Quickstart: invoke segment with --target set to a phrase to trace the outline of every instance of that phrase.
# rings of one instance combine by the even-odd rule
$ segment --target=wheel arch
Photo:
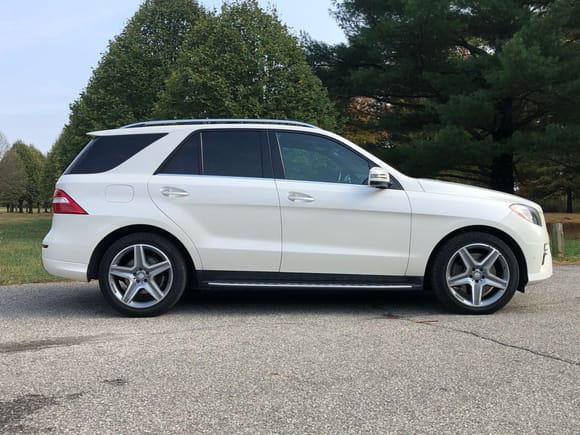
[[[441,248],[441,246],[449,240],[461,234],[476,232],[481,232],[490,234],[497,237],[507,244],[513,252],[518,262],[520,279],[516,290],[523,292],[528,281],[527,263],[523,252],[516,241],[508,234],[494,227],[482,226],[468,226],[456,230],[450,233],[440,240],[431,253],[428,260],[425,272],[425,277],[424,282],[429,284],[432,265],[434,260]]]
[[[98,279],[98,270],[101,259],[108,248],[118,239],[127,235],[137,233],[149,233],[159,235],[171,241],[179,250],[188,267],[188,282],[195,285],[197,284],[197,277],[195,265],[189,253],[181,241],[169,232],[154,226],[146,225],[132,225],[117,229],[109,234],[101,240],[92,253],[87,271],[87,280]]]

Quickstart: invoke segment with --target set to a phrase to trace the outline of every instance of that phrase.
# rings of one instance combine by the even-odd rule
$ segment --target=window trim
[[[87,143],[68,166],[63,173],[63,175],[87,175],[104,173],[112,170],[122,165],[158,141],[167,136],[168,133],[149,133],[132,134],[119,134],[95,136]],[[136,136],[147,137],[148,140],[144,141],[145,145],[141,144],[140,145],[137,150],[125,156],[119,161],[112,165],[108,164],[104,169],[102,167],[97,170],[79,170],[79,164],[84,162],[87,158],[87,154],[92,153],[96,145],[98,151],[99,146],[98,142],[113,139],[122,138],[135,138]]]
[[[164,172],[164,170],[169,163],[191,139],[196,139],[195,136],[198,132],[193,132],[183,139],[163,161],[159,166],[154,172],[153,175],[172,175],[185,176],[202,175],[202,166],[203,164],[201,160],[201,146],[199,143],[198,150],[197,162],[198,161],[197,173],[188,173],[186,174],[182,173]]]
[[[223,177],[256,178],[274,178],[274,172],[272,168],[272,156],[267,135],[267,129],[227,128],[213,128],[209,129],[200,129],[193,132],[184,139],[169,155],[153,174],[192,176]],[[203,139],[203,134],[209,132],[255,132],[259,133],[259,141],[261,149],[262,165],[262,177],[226,175],[211,175],[205,174],[204,162]],[[175,174],[162,172],[164,168],[168,163],[185,145],[191,138],[195,138],[199,141],[198,154],[198,173],[186,174]]]
[[[377,166],[374,162],[354,149],[339,141],[331,137],[314,132],[307,132],[290,130],[274,129],[270,129],[268,135],[270,143],[270,147],[272,156],[272,161],[274,172],[274,177],[278,179],[290,179],[286,178],[285,171],[280,144],[277,137],[277,133],[289,133],[319,137],[335,143],[340,146],[347,149],[367,162],[370,170],[371,167]],[[390,189],[397,190],[403,190],[402,185],[391,175],[391,185]],[[316,183],[332,183],[330,182],[307,180],[294,180],[296,181]],[[338,184],[354,186],[358,186],[358,184],[338,183],[331,182],[334,184]]]

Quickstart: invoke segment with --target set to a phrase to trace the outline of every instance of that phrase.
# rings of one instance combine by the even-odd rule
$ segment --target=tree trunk
[[[493,157],[491,168],[491,177],[490,184],[493,189],[508,193],[514,193],[514,175],[513,152],[507,151]],[[498,102],[496,105],[495,129],[492,135],[494,141],[500,143],[504,146],[514,134],[513,115],[513,101],[511,97],[506,97]]]
[[[566,212],[569,213],[574,213],[573,208],[573,192],[571,187],[567,187],[566,192]]]
[[[493,158],[491,169],[491,180],[490,184],[493,189],[512,194],[514,193],[513,161],[513,155],[510,153],[505,153]]]

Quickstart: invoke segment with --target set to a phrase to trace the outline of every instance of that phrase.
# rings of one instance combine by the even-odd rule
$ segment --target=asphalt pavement
[[[210,291],[188,295],[169,313],[158,318],[134,319],[121,317],[106,305],[95,283],[54,283],[0,287],[0,433],[114,434],[159,433],[271,434],[500,433],[580,434],[580,266],[557,266],[553,279],[517,294],[508,306],[492,316],[468,316],[447,314],[430,294],[340,291],[274,291],[260,290]]]

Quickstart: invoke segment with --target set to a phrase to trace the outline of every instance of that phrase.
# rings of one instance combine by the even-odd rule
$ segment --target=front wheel
[[[106,299],[113,308],[125,315],[136,317],[156,316],[169,310],[179,299],[185,290],[187,274],[186,264],[175,245],[159,235],[146,233],[137,233],[123,237],[109,247],[102,258],[99,269],[99,283],[101,291]]]
[[[456,312],[470,314],[490,314],[505,306],[512,298],[516,290],[519,280],[519,268],[517,260],[511,248],[499,238],[487,233],[472,232],[459,235],[445,242],[437,252],[430,271],[431,285],[440,301],[446,306]]]

